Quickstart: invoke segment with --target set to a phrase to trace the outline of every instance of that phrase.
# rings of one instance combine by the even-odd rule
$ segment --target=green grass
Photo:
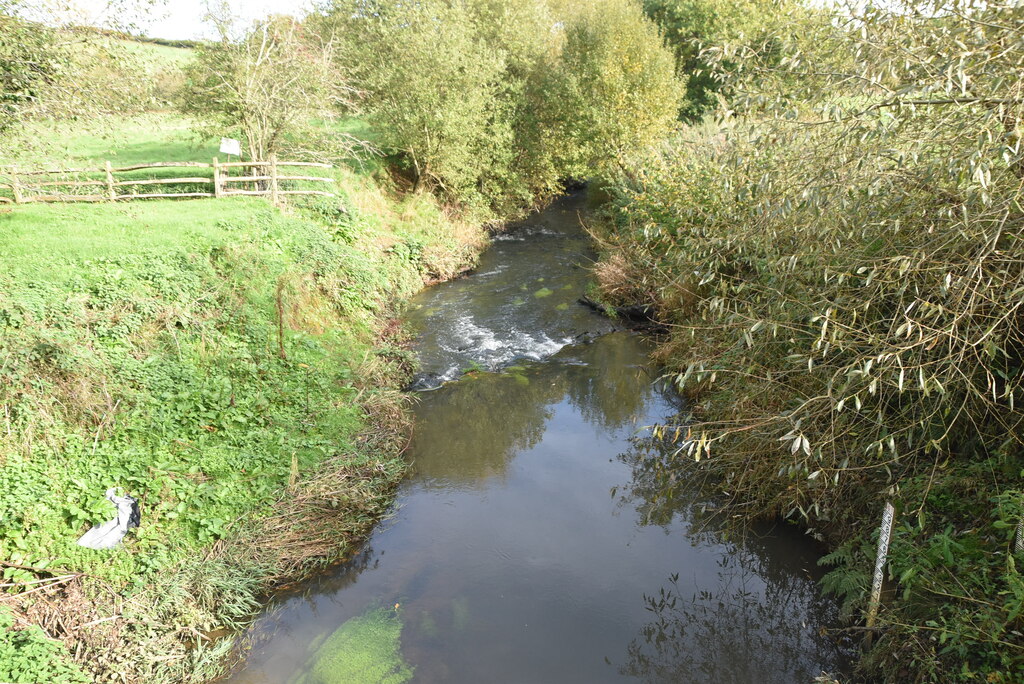
[[[83,590],[97,602],[89,615],[68,607],[65,623],[99,621],[127,597],[143,631],[119,634],[106,622],[77,653],[77,660],[96,675],[127,671],[138,680],[161,682],[216,673],[217,665],[181,627],[205,630],[245,623],[271,577],[288,576],[341,554],[382,514],[403,465],[390,441],[362,439],[365,430],[399,434],[371,416],[401,416],[392,388],[409,368],[408,356],[380,334],[401,300],[428,280],[453,276],[472,261],[483,240],[479,226],[453,217],[429,194],[398,196],[365,168],[344,166],[320,173],[336,178],[336,198],[296,197],[283,212],[261,197],[0,206],[0,433],[0,561],[37,570],[8,569],[4,579],[18,583],[66,571],[87,573]],[[176,114],[154,113],[115,120],[30,124],[0,162],[34,168],[99,168],[106,159],[116,167],[161,161],[208,161],[219,153],[212,144],[195,145],[189,120]],[[142,502],[143,524],[115,551],[97,552],[76,546],[78,536],[113,513],[102,493],[113,486],[123,488]],[[292,497],[281,496],[295,482],[303,496],[343,497],[336,516],[285,508],[293,529],[266,528]],[[292,557],[286,539],[334,539],[314,554]],[[357,136],[370,135],[365,122],[354,119],[331,125]],[[162,176],[207,175],[205,169],[159,171]]]
[[[377,423],[366,416],[401,414],[389,389],[408,368],[406,355],[378,335],[402,297],[418,289],[426,278],[451,276],[471,261],[480,241],[480,229],[452,219],[427,195],[398,198],[364,174],[336,168],[339,197],[298,199],[283,213],[261,198],[22,205],[0,209],[0,432],[0,561],[38,569],[7,573],[10,581],[32,581],[48,572],[81,571],[99,610],[115,610],[104,601],[128,598],[145,629],[78,652],[78,660],[98,675],[115,670],[158,682],[216,670],[181,626],[202,630],[243,622],[269,578],[338,555],[382,513],[402,466],[391,446],[357,438]],[[21,151],[22,162],[85,164],[112,157],[126,164],[159,160],[203,160],[212,150],[195,151],[186,141],[187,121],[172,115],[150,115],[113,123],[114,135],[68,126],[56,128],[43,149]],[[339,520],[295,515],[298,532],[265,532],[264,524],[291,483],[330,481],[340,476],[330,495],[345,492]],[[122,487],[142,502],[143,524],[115,551],[84,550],[74,542],[90,526],[112,515],[102,493],[110,486]],[[337,544],[301,562],[273,552],[281,534],[322,534],[326,524]],[[63,617],[70,624],[103,618],[72,613]],[[102,643],[111,624],[103,623],[89,643]]]
[[[198,142],[192,132],[193,123],[186,117],[172,113],[147,113],[111,121],[89,120],[60,122],[42,121],[28,123],[0,157],[0,164],[34,168],[46,167],[69,168],[90,166],[101,168],[104,161],[109,160],[116,167],[146,163],[194,161],[208,163],[218,154],[216,141]]]
[[[114,43],[154,68],[180,68],[189,63],[195,56],[195,50],[188,48],[180,48],[152,43],[129,40],[118,40]]]
[[[210,245],[225,242],[237,236],[236,226],[243,224],[254,215],[266,211],[266,201],[256,198],[226,198],[219,200],[185,200],[174,202],[172,206],[160,201],[110,204],[86,204],[26,205],[8,213],[0,213],[0,251],[12,277],[51,280],[64,277],[68,271],[87,261],[175,248],[185,243]]]

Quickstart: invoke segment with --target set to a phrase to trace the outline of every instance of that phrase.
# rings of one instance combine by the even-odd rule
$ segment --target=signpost
[[[241,152],[240,141],[235,139],[221,137],[219,152],[227,155],[227,162],[230,163],[232,155],[238,157],[240,162]],[[217,169],[215,168],[214,178],[215,192],[215,196],[220,196],[221,180]],[[226,175],[230,176],[230,172],[231,166],[226,166],[223,171]]]
[[[239,140],[228,138],[221,138],[219,152],[229,155],[229,162],[231,154],[241,158],[241,149]]]

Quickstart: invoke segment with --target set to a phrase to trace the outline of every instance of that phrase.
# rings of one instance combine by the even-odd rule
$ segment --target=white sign
[[[221,138],[220,147],[220,152],[229,155],[241,156],[241,149],[239,140],[228,138]]]

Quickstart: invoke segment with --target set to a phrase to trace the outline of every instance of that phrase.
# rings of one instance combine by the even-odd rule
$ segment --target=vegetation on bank
[[[1020,5],[958,1],[950,3],[906,2],[852,10],[793,10],[760,3],[770,32],[759,39],[703,45],[702,59],[730,65],[716,121],[689,128],[669,143],[633,160],[612,183],[611,226],[605,235],[607,254],[597,272],[609,300],[652,305],[672,332],[660,353],[677,385],[690,399],[688,419],[664,430],[680,447],[660,468],[665,500],[682,481],[707,476],[728,495],[728,512],[740,519],[779,515],[798,521],[836,544],[825,586],[842,594],[854,615],[866,606],[883,503],[891,500],[898,510],[888,569],[889,587],[865,669],[890,681],[1020,681],[1024,676],[1024,592],[1016,534],[1024,512],[1024,471],[1021,403],[1024,359],[1024,212],[1022,208],[1024,48]]]
[[[411,367],[396,318],[403,298],[425,283],[450,277],[472,262],[483,241],[483,224],[521,213],[559,191],[563,178],[614,166],[671,130],[680,98],[672,57],[638,6],[626,0],[609,0],[587,5],[459,1],[338,3],[299,21],[278,16],[245,28],[222,23],[222,40],[187,50],[141,46],[93,31],[33,23],[28,2],[0,2],[0,163],[34,168],[89,167],[111,162],[209,161],[217,136],[241,138],[249,154],[335,162],[340,197],[272,207],[257,199],[0,206],[0,562],[5,580],[0,649],[15,665],[2,676],[15,681],[204,681],[222,670],[232,641],[218,636],[246,624],[266,589],[342,557],[385,511],[401,473],[405,415],[396,387]],[[116,486],[140,500],[143,523],[112,551],[91,551],[75,545],[79,535],[114,512],[102,494]],[[377,621],[397,638],[399,623]]]
[[[30,206],[0,216],[4,272],[0,279],[0,394],[4,431],[0,549],[9,584],[25,583],[18,617],[75,643],[77,659],[96,674],[122,672],[151,681],[203,678],[215,672],[229,642],[209,643],[203,633],[247,620],[269,582],[294,576],[342,555],[384,511],[404,466],[397,454],[405,433],[402,399],[392,390],[408,372],[410,360],[393,337],[392,319],[402,298],[431,278],[447,277],[470,262],[481,233],[446,216],[428,196],[395,201],[369,181],[343,175],[344,199],[312,202],[283,213],[258,200],[200,201],[122,205]],[[110,486],[122,487],[141,502],[142,526],[113,551],[90,551],[74,544],[79,534],[112,515],[102,493]],[[40,582],[59,587],[60,605],[26,595]]]

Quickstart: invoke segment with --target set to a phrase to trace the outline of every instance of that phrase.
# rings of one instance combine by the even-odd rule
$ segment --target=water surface
[[[809,682],[823,671],[838,672],[845,664],[844,650],[820,631],[836,621],[834,604],[819,597],[814,583],[816,550],[795,530],[754,531],[733,542],[697,523],[687,501],[653,515],[638,474],[661,453],[644,428],[679,411],[678,398],[662,390],[647,359],[650,344],[634,333],[610,332],[611,324],[575,303],[587,284],[583,266],[593,257],[577,219],[581,198],[567,198],[508,234],[485,254],[475,275],[430,289],[415,301],[409,319],[422,332],[417,346],[424,364],[418,403],[409,477],[401,487],[394,518],[379,528],[354,560],[279,600],[253,632],[257,642],[246,667],[230,681],[249,684],[295,680],[307,670],[319,643],[346,621],[383,606],[402,620],[401,649],[418,682],[780,682]]]

